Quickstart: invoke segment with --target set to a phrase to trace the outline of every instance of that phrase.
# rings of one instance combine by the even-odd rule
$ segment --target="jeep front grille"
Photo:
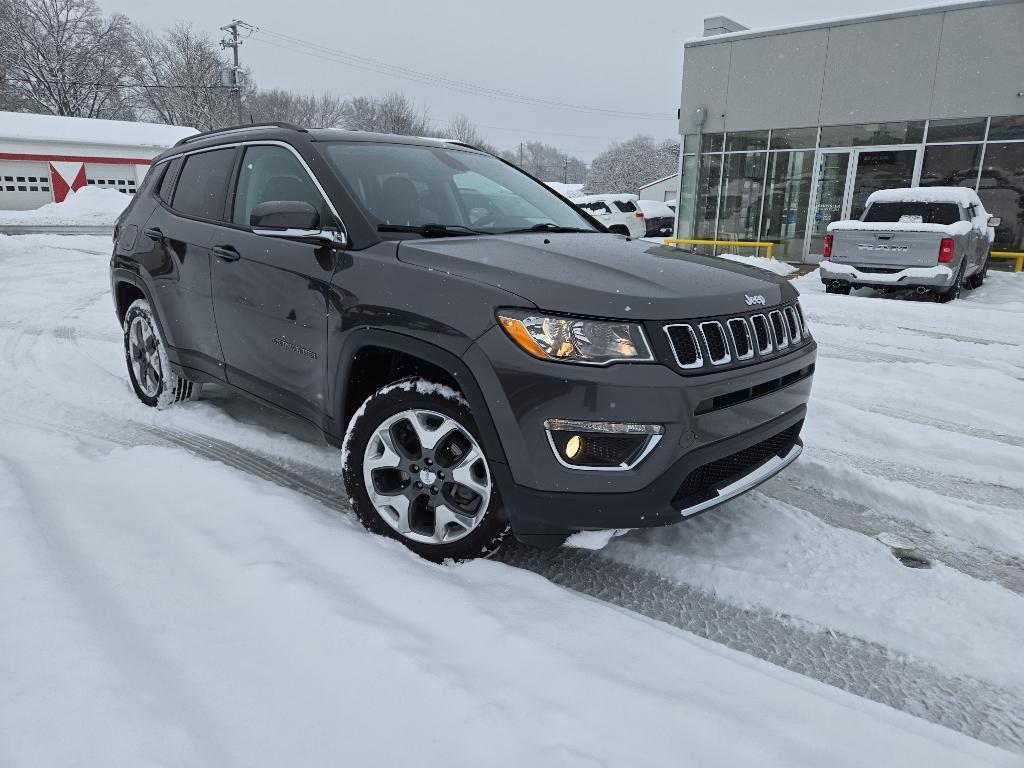
[[[756,362],[761,359],[778,357],[803,346],[810,341],[800,306],[794,302],[769,311],[722,318],[713,318],[668,324],[664,326],[677,365],[688,373],[700,373],[727,366],[735,367]]]

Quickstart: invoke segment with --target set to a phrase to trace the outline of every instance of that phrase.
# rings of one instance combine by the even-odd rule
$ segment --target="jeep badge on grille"
[[[765,306],[767,301],[763,295],[745,295],[745,300],[747,305],[750,306],[758,305]]]

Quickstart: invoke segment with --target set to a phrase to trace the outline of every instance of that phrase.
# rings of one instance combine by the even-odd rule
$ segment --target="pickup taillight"
[[[833,234],[826,234],[824,240],[822,255],[822,259],[829,259],[831,256],[832,247],[833,243]]]
[[[953,261],[955,254],[955,243],[953,238],[943,238],[940,243],[938,262],[941,263],[949,263]]]

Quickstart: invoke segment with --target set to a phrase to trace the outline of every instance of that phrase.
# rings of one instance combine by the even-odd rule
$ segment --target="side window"
[[[637,209],[634,203],[630,201],[614,201],[616,206],[620,212],[628,213],[635,212]]]
[[[251,213],[257,205],[270,201],[297,201],[308,202],[318,210],[323,221],[327,208],[322,196],[303,166],[289,150],[279,146],[251,146],[246,149],[238,177],[232,215],[233,223],[249,227]]]
[[[226,190],[234,159],[234,148],[226,148],[202,152],[186,157],[175,188],[172,206],[175,210],[185,214],[211,220],[222,220]]]
[[[181,165],[181,160],[179,158],[164,164],[165,171],[159,187],[158,195],[160,199],[169,204],[171,200],[174,182]]]

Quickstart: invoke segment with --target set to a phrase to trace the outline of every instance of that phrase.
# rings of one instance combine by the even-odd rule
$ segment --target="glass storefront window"
[[[813,170],[814,152],[810,151],[774,152],[769,155],[768,182],[764,206],[762,230],[758,239],[780,243],[774,254],[776,258],[787,260],[801,260],[803,249]]]
[[[928,143],[947,142],[960,142],[983,141],[985,136],[986,118],[967,118],[965,119],[951,119],[933,120],[929,122],[927,139]]]
[[[801,128],[779,129],[773,130],[771,134],[771,149],[813,149],[816,145],[818,128]]]
[[[696,153],[699,142],[699,135],[695,134],[686,134],[683,139],[683,154],[691,154]]]
[[[702,142],[701,151],[705,153],[708,152],[721,152],[724,147],[724,136],[720,133],[708,133],[702,135]]]
[[[990,144],[986,148],[978,194],[989,213],[1002,218],[1001,225],[996,229],[995,250],[1024,250],[1024,143]]]
[[[998,140],[1024,140],[1024,115],[1016,116],[992,117],[989,132],[989,141]]]
[[[766,150],[768,145],[768,131],[754,131],[752,132],[742,132],[728,133],[726,137],[726,152],[744,152],[751,151]]]
[[[925,152],[920,181],[920,186],[953,186],[975,188],[982,151],[982,144],[961,144],[959,145],[927,145]]]
[[[725,156],[725,175],[722,187],[717,240],[755,240],[758,234],[760,211],[764,181],[765,166],[767,153],[762,152],[754,153],[738,153]],[[719,247],[719,252],[728,252],[728,246]]]
[[[924,135],[924,121],[912,121],[824,127],[821,128],[820,147],[872,146],[922,143]]]
[[[679,226],[677,236],[681,238],[693,238],[693,226],[696,197],[695,193],[697,165],[697,157],[693,155],[683,156],[680,190],[677,206]]]
[[[714,239],[718,207],[718,196],[722,165],[722,155],[709,154],[700,156],[700,163],[695,204],[695,232],[694,237],[698,239]]]

